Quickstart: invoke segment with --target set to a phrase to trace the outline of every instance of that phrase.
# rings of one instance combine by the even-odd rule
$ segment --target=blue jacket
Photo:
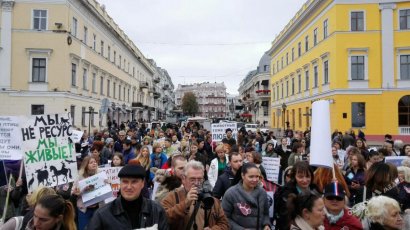
[[[158,168],[158,169],[162,168],[162,166],[166,163],[167,159],[167,156],[163,153],[162,152],[158,155],[154,153],[153,152],[150,156],[151,160],[151,168],[154,167]]]

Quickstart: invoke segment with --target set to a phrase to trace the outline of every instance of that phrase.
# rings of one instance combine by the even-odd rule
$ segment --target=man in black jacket
[[[240,173],[239,170],[242,165],[243,161],[241,154],[236,152],[233,152],[229,157],[229,161],[230,167],[226,169],[224,173],[218,177],[218,178],[213,189],[213,196],[219,199],[221,199],[224,195],[224,194],[230,187],[234,185],[234,179],[238,176],[235,174]]]
[[[88,225],[87,230],[115,230],[124,229],[128,230],[157,226],[157,229],[163,229],[168,230],[169,228],[164,209],[159,204],[154,201],[144,198],[140,195],[144,185],[145,170],[142,166],[136,165],[125,165],[120,171],[118,175],[120,179],[120,192],[121,194],[117,199],[96,211]]]

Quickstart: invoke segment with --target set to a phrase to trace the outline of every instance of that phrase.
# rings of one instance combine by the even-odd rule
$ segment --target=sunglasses
[[[331,201],[332,200],[341,201],[345,200],[341,197],[333,196],[329,196],[327,197],[326,198],[326,199]]]

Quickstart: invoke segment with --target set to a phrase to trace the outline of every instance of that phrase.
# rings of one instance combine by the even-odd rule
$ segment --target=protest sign
[[[73,143],[79,143],[84,133],[83,131],[73,130],[72,129],[72,134],[71,138]]]
[[[84,191],[91,186],[92,189],[87,190],[87,191],[82,193],[82,200],[86,208],[87,207],[97,203],[105,200],[108,198],[112,197],[112,192],[110,184],[106,183],[107,178],[107,174],[105,172],[101,172],[85,179],[79,181],[79,187],[81,191]]]
[[[269,209],[269,217],[273,217],[274,211],[274,192],[272,191],[267,191],[266,194],[267,192],[267,197]]]
[[[40,115],[28,117],[21,124],[20,136],[22,140],[23,160],[24,158],[26,176],[28,183],[28,189],[30,193],[40,186],[52,187],[65,184],[73,181],[77,176],[77,165],[74,144],[68,140],[72,135],[71,119],[69,114],[49,114],[47,115]]]
[[[0,160],[22,160],[22,151],[21,147],[22,139],[20,133],[20,123],[23,117],[15,116],[0,116]]]
[[[312,107],[312,126],[311,130],[310,161],[310,165],[321,167],[333,168],[333,159],[332,154],[331,139],[330,116],[330,112],[329,101],[325,100],[321,100],[313,102]]]
[[[384,160],[385,160],[385,163],[391,163],[395,165],[396,167],[403,166],[402,164],[404,160],[406,160],[410,161],[410,157],[406,156],[386,156]]]
[[[279,174],[280,164],[280,158],[267,157],[263,157],[262,166],[264,167],[268,181],[272,181],[273,182],[278,183]]]
[[[225,134],[226,129],[230,128],[232,131],[232,137],[235,139],[237,139],[237,131],[238,133],[237,127],[237,123],[235,122],[231,122],[233,123],[215,123],[211,125],[212,141],[218,142],[222,141],[222,139],[226,137],[226,132]]]
[[[102,171],[106,173],[108,180],[111,186],[112,192],[112,197],[109,198],[105,200],[105,203],[108,203],[114,200],[117,196],[120,189],[120,179],[118,176],[119,171],[123,168],[121,167],[104,167],[106,168],[101,168]]]

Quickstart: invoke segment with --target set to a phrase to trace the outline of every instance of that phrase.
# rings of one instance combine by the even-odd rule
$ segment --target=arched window
[[[399,126],[410,126],[410,95],[405,95],[407,96],[403,96],[399,101],[398,106],[399,122]]]

